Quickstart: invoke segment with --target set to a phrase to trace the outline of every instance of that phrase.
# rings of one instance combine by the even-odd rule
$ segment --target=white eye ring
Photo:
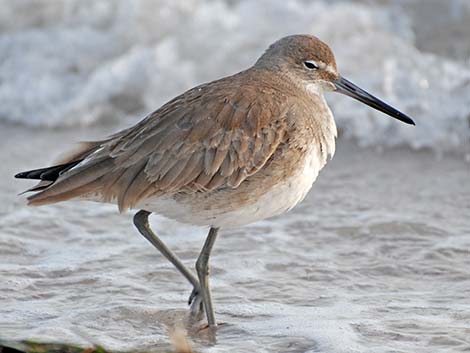
[[[319,69],[319,66],[315,61],[311,60],[306,60],[308,61],[304,61],[304,65],[307,69],[311,70],[315,70]]]

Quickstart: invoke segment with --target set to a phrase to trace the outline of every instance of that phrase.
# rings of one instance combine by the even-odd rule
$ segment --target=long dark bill
[[[340,76],[341,77],[333,82],[336,87],[336,91],[351,97],[359,101],[368,105],[373,108],[378,110],[392,117],[408,124],[415,125],[414,121],[409,117],[377,98],[368,93],[357,86],[348,80]]]

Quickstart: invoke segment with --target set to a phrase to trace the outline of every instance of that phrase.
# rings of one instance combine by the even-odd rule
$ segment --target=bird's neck
[[[334,117],[327,103],[324,95],[325,89],[321,82],[312,82],[300,80],[295,77],[291,77],[287,74],[284,81],[287,85],[295,86],[295,91],[301,100],[305,102],[306,109],[309,111],[308,119],[312,125],[314,132],[316,142],[322,146],[322,158],[326,161],[328,157],[332,157],[335,152],[335,140],[337,136],[337,130]]]
[[[317,84],[300,80],[284,70],[280,70],[276,72],[270,69],[269,70],[257,67],[253,67],[244,73],[256,78],[257,81],[262,81],[263,86],[268,86],[278,91],[284,95],[292,97],[291,103],[298,107],[300,114],[294,114],[293,118],[293,124],[305,132],[310,131],[310,137],[306,137],[309,133],[302,134],[308,139],[313,139],[322,145],[322,151],[324,159],[334,154],[335,148],[335,139],[337,135],[336,125],[331,110],[330,110],[324,97],[324,90],[322,86]]]

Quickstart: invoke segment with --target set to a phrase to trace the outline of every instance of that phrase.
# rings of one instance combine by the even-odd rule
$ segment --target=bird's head
[[[357,86],[339,74],[333,52],[328,45],[314,36],[308,35],[292,35],[283,38],[273,43],[257,61],[254,67],[269,69],[277,71],[280,75],[282,79],[292,79],[303,87],[311,94],[323,94],[324,91],[333,91],[347,95],[367,105],[403,122],[414,125],[413,120],[404,114],[372,95]]]

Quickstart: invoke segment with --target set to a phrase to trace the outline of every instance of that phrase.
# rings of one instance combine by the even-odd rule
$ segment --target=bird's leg
[[[189,300],[189,304],[191,304],[191,312],[196,313],[202,309],[202,300],[201,295],[198,295],[200,291],[200,286],[197,278],[156,235],[150,228],[148,218],[151,212],[141,210],[134,215],[134,223],[139,232],[168,259],[187,280],[192,284],[194,288]]]
[[[211,328],[217,326],[215,319],[210,290],[209,285],[209,260],[210,254],[218,234],[219,228],[211,228],[196,263],[196,268],[199,279],[201,293],[205,311],[206,313],[208,324]]]

